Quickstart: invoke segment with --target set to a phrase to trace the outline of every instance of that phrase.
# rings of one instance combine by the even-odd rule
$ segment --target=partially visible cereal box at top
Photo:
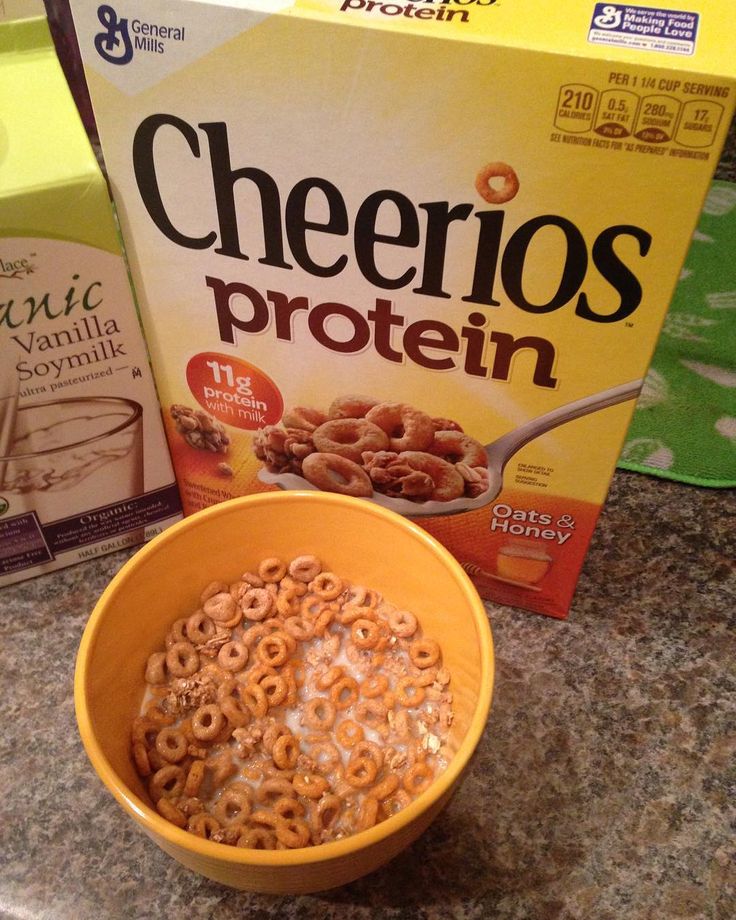
[[[148,539],[181,517],[181,507],[149,361],[105,181],[78,114],[57,57],[40,0],[0,1],[0,587]]]
[[[672,8],[589,2],[402,0],[243,0],[237,3],[118,0],[108,5],[72,0],[76,27],[165,412],[176,473],[187,513],[237,495],[275,489],[325,489],[361,496],[413,518],[451,549],[486,598],[559,617],[567,615],[578,576],[657,337],[732,116],[736,62],[726,40],[729,0],[680,1]]]

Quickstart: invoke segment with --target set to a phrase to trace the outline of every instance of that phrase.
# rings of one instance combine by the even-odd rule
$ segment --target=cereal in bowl
[[[233,584],[213,581],[201,592],[199,608],[172,623],[162,649],[149,657],[144,674],[148,688],[141,713],[133,722],[131,740],[133,761],[159,814],[179,827],[216,842],[254,849],[301,848],[339,839],[371,827],[398,812],[429,787],[451,759],[448,738],[453,715],[450,679],[438,642],[423,634],[415,613],[395,607],[373,589],[349,583],[311,554],[286,561],[269,557]]]

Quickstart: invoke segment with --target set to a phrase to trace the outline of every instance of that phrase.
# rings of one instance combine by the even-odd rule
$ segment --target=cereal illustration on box
[[[108,168],[117,198],[186,513],[236,495],[275,489],[319,489],[357,496],[409,516],[449,546],[485,597],[559,617],[565,615],[733,108],[733,65],[710,29],[726,8],[717,0],[703,2],[689,41],[666,41],[592,23],[592,5],[576,0],[551,30],[548,5],[539,0],[483,5],[386,4],[301,0],[283,9],[280,3],[131,2],[125,7],[129,27],[160,41],[156,55],[136,43],[126,65],[110,64],[94,48],[102,28],[93,8],[72,3]]]

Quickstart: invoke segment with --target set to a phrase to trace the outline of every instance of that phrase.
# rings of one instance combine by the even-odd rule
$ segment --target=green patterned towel
[[[619,462],[618,467],[703,486],[720,487],[736,486],[736,184],[716,180],[712,185],[642,390]]]

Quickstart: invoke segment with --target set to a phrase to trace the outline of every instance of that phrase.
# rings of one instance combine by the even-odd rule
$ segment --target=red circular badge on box
[[[277,386],[268,376],[256,367],[240,359],[217,353],[205,352],[194,355],[188,363],[186,371],[187,382],[194,397],[203,408],[220,421],[237,428],[254,430],[279,421],[283,413],[283,398]]]

